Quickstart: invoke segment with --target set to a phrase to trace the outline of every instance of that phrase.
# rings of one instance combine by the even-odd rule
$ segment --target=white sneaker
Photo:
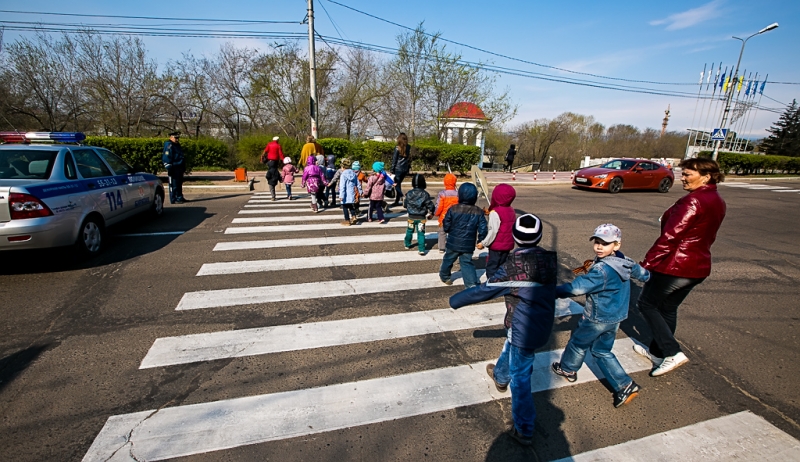
[[[664,359],[660,366],[653,370],[650,374],[650,376],[654,377],[662,375],[667,373],[688,362],[689,360],[684,353],[680,352],[675,355],[664,358]]]
[[[664,359],[655,356],[651,354],[647,348],[639,344],[634,343],[633,350],[638,354],[650,360],[656,366],[660,366]]]

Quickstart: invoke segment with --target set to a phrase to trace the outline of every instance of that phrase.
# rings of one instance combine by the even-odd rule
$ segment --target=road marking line
[[[258,204],[260,203],[252,204],[249,203],[244,205],[245,208],[272,208],[279,209],[283,207],[297,207],[305,204],[309,204],[311,203],[297,202],[299,201],[294,201],[290,203],[263,204]],[[307,210],[310,210],[310,206],[309,207]]]
[[[114,236],[123,237],[137,237],[160,236],[164,236],[181,235],[185,233],[185,231],[175,231],[171,232],[163,232],[141,233],[117,234]]]
[[[294,284],[199,291],[185,293],[175,310],[186,310],[222,307],[336,297],[342,296],[448,287],[441,282],[437,273],[407,275],[317,282]],[[457,272],[452,275],[453,282],[461,278],[461,273]],[[485,270],[477,270],[479,278],[484,274]]]
[[[325,215],[312,215],[308,216],[290,216],[266,217],[233,218],[232,224],[261,223],[293,222],[298,221],[308,222],[309,221],[322,221],[337,220],[342,221],[344,217]],[[385,215],[386,219],[398,218],[407,216],[407,213],[390,213]]]
[[[292,209],[288,208],[280,209],[257,209],[241,210],[237,213],[242,214],[268,214],[291,213],[310,213],[311,211],[310,207],[303,208],[296,208]],[[336,212],[342,214],[342,210],[338,208],[330,208],[326,209],[322,209],[321,213],[327,213]]]
[[[370,234],[366,235],[335,236],[314,238],[261,240],[253,241],[225,242],[217,243],[213,250],[214,251],[247,250],[305,246],[315,246],[345,244],[354,244],[378,242],[395,242],[404,240],[404,234]],[[429,240],[437,239],[438,233],[427,233],[424,239]]]
[[[331,268],[347,266],[422,261],[434,261],[441,260],[445,254],[433,250],[422,256],[415,251],[405,250],[392,252],[370,253],[339,255],[331,255],[285,259],[258,260],[212,263],[203,264],[195,276],[201,276],[279,271],[316,268]],[[488,254],[486,250],[475,250],[473,258],[485,258]]]
[[[749,188],[749,189],[756,190],[780,190],[789,189],[791,188],[785,186],[763,185],[754,185]]]
[[[110,417],[83,458],[83,462],[106,461],[114,454],[138,460],[161,460],[226,449],[410,417],[484,403],[509,397],[510,392],[499,393],[485,372],[486,361],[476,363],[314,388],[230,399],[212,402],[163,408]],[[532,393],[596,381],[601,374],[593,363],[584,365],[579,372],[577,382],[571,383],[553,374],[549,364],[559,360],[563,349],[537,353],[532,378]],[[613,351],[626,371],[630,373],[651,369],[651,362],[632,351],[633,341],[628,337],[616,341]]]
[[[140,365],[140,369],[223,359],[252,356],[395,339],[437,333],[501,325],[506,312],[505,302],[467,306],[457,310],[445,309],[329,321],[205,333],[159,338],[154,343]],[[570,299],[557,299],[555,318],[584,313],[584,308]]]
[[[788,434],[748,411],[744,411],[736,414],[725,416],[642,438],[561,459],[554,462],[592,462],[646,460],[678,460],[686,462],[699,462],[711,460],[762,461],[770,460],[791,461],[800,461],[800,442]]]
[[[794,193],[796,192],[800,192],[800,189],[786,189],[782,190],[775,190],[772,192],[790,192]]]
[[[388,228],[406,228],[408,225],[407,220],[401,220],[399,221],[391,221],[385,224],[375,223],[362,223],[358,226],[344,227],[337,223],[315,224],[306,225],[302,224],[292,225],[279,225],[259,226],[237,227],[226,228],[224,234],[272,233],[279,232],[301,232],[331,230],[353,229],[358,230]],[[427,228],[438,227],[438,222],[435,221],[426,223]]]

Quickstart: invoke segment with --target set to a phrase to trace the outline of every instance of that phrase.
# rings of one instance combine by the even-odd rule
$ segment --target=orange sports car
[[[580,188],[600,190],[604,189],[613,194],[617,193],[624,189],[651,189],[664,193],[668,192],[674,182],[674,175],[671,169],[657,163],[645,160],[624,158],[612,160],[600,166],[588,167],[577,171],[573,180],[573,186]]]

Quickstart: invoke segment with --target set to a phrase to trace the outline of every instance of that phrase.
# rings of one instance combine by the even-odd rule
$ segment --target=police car
[[[163,213],[164,189],[159,179],[154,175],[138,172],[109,150],[78,144],[86,138],[82,132],[39,132],[19,133],[1,132],[0,138],[5,144],[0,145],[0,251],[45,248],[74,244],[80,252],[90,256],[101,252],[104,242],[104,231],[107,226],[146,211],[157,217]]]

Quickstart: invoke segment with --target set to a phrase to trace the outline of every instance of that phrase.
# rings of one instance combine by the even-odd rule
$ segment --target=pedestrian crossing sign
[[[716,128],[712,131],[712,135],[711,137],[712,141],[723,141],[726,139],[727,135],[728,129]]]

